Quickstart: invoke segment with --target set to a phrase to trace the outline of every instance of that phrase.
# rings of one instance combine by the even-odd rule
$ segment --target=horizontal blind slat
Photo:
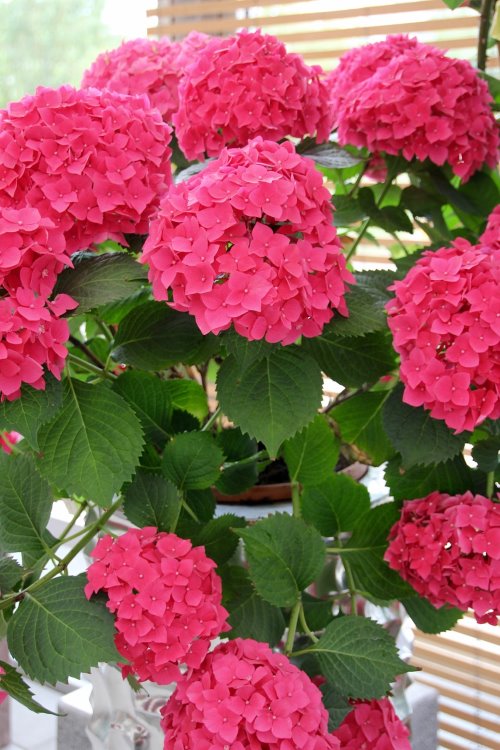
[[[461,738],[465,739],[483,746],[492,750],[499,750],[498,739],[492,739],[484,736],[480,733],[471,732],[462,727],[458,727],[447,721],[443,720],[438,723],[440,729]]]
[[[413,677],[413,681],[433,688],[439,692],[439,695],[460,702],[467,701],[467,705],[477,710],[485,711],[494,713],[498,711],[498,703],[486,700],[481,696],[470,693],[466,696],[458,691],[442,685],[441,678],[432,679],[431,675],[419,673]]]
[[[151,18],[159,18],[168,17],[173,18],[203,15],[208,16],[217,14],[232,13],[236,11],[277,6],[285,6],[284,11],[298,17],[302,17],[309,14],[303,10],[304,3],[294,3],[289,0],[241,0],[214,0],[210,2],[200,2],[196,0],[192,2],[188,2],[147,10],[147,16]],[[447,10],[440,0],[412,0],[401,2],[395,1],[373,6],[367,6],[363,5],[345,9],[337,9],[332,15],[340,19],[347,18],[354,18],[365,15],[386,14],[433,10]],[[327,12],[319,9],[315,14],[319,18]]]
[[[445,716],[456,718],[487,730],[491,732],[500,732],[500,722],[492,720],[478,714],[475,715],[457,707],[441,702],[440,705],[440,713]],[[457,733],[460,731],[458,728]]]
[[[412,665],[420,668],[425,672],[462,685],[477,691],[479,685],[482,692],[493,696],[500,699],[500,686],[497,681],[490,681],[490,678],[477,672],[471,678],[468,670],[462,670],[445,665],[441,665],[430,659],[425,659],[421,657],[412,657]]]

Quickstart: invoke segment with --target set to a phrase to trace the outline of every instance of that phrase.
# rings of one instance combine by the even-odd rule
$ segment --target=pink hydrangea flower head
[[[8,432],[9,431],[0,432],[0,447],[5,453],[10,454],[12,453],[12,446],[16,445],[22,438],[20,434],[14,431]]]
[[[48,302],[35,294],[33,290],[19,287],[14,294],[0,298],[0,398],[11,400],[19,398],[22,382],[42,391],[45,387],[44,367],[60,380],[67,353],[65,343],[69,337],[69,328],[67,322],[62,317],[64,313],[78,305],[70,296],[62,294]]]
[[[414,49],[421,46],[416,38],[405,35],[389,35],[382,41],[356,47],[344,53],[340,58],[338,66],[327,75],[327,83],[329,87],[331,104],[335,117],[334,127],[338,127],[338,117],[346,101],[351,95],[353,87],[370,78],[381,67],[386,65],[397,56],[409,49]]]
[[[498,162],[499,135],[497,126],[490,106],[492,99],[487,86],[469,62],[449,57],[441,50],[427,45],[415,44],[383,65],[379,66],[372,75],[349,89],[348,94],[339,100],[336,115],[340,143],[353,145],[394,155],[401,154],[409,161],[415,158],[420,161],[429,160],[438,165],[449,164],[453,172],[465,181],[485,164],[493,168]]]
[[[352,710],[345,718],[341,724],[333,733],[340,741],[342,750],[411,750],[409,739],[409,731],[396,714],[392,704],[388,698],[384,698],[376,700],[356,702]]]
[[[333,227],[330,195],[312,161],[299,155],[289,141],[280,144],[257,137],[242,149],[227,149],[200,173],[170,189],[150,230],[141,261],[150,265],[149,275],[156,300],[168,300],[168,289],[172,290],[173,308],[193,314],[202,333],[224,331],[232,325],[239,334],[251,340],[264,338],[270,342],[293,343],[299,335],[317,336],[336,310],[348,315],[344,297],[347,282],[353,280],[346,267],[339,240]]]
[[[480,243],[495,249],[500,249],[500,204],[490,214],[485,231],[480,238]]]
[[[485,497],[468,492],[464,494],[451,496],[445,493],[434,492],[424,498],[406,501],[403,506],[401,517],[391,530],[385,560],[422,596],[428,599],[437,609],[447,604],[465,611],[472,609],[478,622],[496,625],[500,609],[500,505]]]
[[[432,417],[443,420],[457,433],[467,430],[471,431],[487,417],[495,420],[500,414],[500,249],[480,244],[475,246],[463,239],[457,239],[451,247],[425,252],[404,278],[394,283],[395,298],[387,304],[389,326],[393,334],[394,347],[401,357],[400,377],[405,386],[403,400],[410,405],[428,408]]]
[[[172,116],[178,106],[178,89],[180,78],[178,59],[180,52],[180,44],[164,38],[156,40],[142,38],[123,42],[119,47],[108,52],[101,53],[84,74],[81,87],[92,87],[114,91],[122,94],[139,95],[147,95],[152,105],[160,111],[165,122],[171,122]]]
[[[183,75],[188,66],[196,62],[203,52],[207,44],[212,38],[210,35],[193,30],[177,44],[177,51],[176,64],[181,76]]]
[[[88,597],[102,589],[108,596],[107,608],[115,615],[116,641],[117,650],[129,661],[122,669],[124,676],[132,672],[141,680],[152,680],[160,684],[166,684],[178,679],[180,663],[192,668],[200,667],[212,639],[230,628],[226,622],[228,613],[221,605],[222,591],[220,577],[215,573],[216,563],[205,555],[204,547],[193,547],[190,541],[151,527],[141,529],[131,529],[117,539],[106,536],[99,541],[92,554],[95,561],[87,571],[88,583],[85,590]]]
[[[244,31],[234,36],[225,38],[214,37],[207,42],[201,55],[187,68],[179,90],[179,108],[173,119],[179,144],[188,159],[201,159],[205,156],[218,156],[225,145],[244,146],[249,140],[258,135],[277,142],[287,136],[316,135],[318,141],[326,141],[331,130],[331,116],[327,88],[320,66],[308,67],[299,55],[287,52],[285,46],[273,36]]]
[[[42,215],[38,209],[27,206],[14,208],[0,206],[0,284],[12,293],[19,285],[28,288],[47,299],[54,287],[57,275],[66,265],[72,265],[66,253],[66,242],[62,232],[53,220]]]
[[[248,639],[236,639],[217,646],[206,658],[201,669],[189,671],[179,682],[175,691],[162,711],[162,728],[165,734],[164,749],[202,750],[231,748],[231,750],[280,750],[340,750],[340,742],[327,732],[328,714],[322,703],[320,692],[307,675],[295,666],[282,654],[273,653],[267,644]]]
[[[7,110],[0,111],[0,206],[10,209],[25,205],[35,210],[64,234],[67,254],[86,248],[92,243],[112,239],[126,244],[124,233],[147,233],[148,220],[171,181],[169,140],[172,131],[145,97],[132,97],[95,89],[76,90],[69,85],[56,89],[38,88],[35,94],[10,104]]]

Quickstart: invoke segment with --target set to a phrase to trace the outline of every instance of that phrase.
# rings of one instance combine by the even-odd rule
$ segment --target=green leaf
[[[485,173],[478,171],[464,184],[460,186],[459,192],[465,195],[476,206],[478,211],[482,216],[487,217],[495,208],[500,202],[500,191],[492,177]]]
[[[133,410],[122,397],[115,393],[102,383],[94,385],[75,380],[67,379],[64,385],[63,407],[54,418],[41,428],[39,436],[40,452],[37,463],[41,473],[55,485],[71,493],[89,498],[101,505],[110,505],[114,493],[119,491],[123,483],[130,480],[141,455],[143,444],[141,425]]]
[[[322,336],[328,337],[331,333],[332,337],[354,336],[359,337],[377,330],[385,330],[387,326],[387,316],[385,310],[385,306],[391,295],[386,291],[382,292],[378,289],[364,285],[351,287],[346,295],[345,299],[349,312],[349,317],[335,316],[323,330]]]
[[[50,516],[53,499],[49,484],[38,474],[31,455],[12,457],[2,453],[0,460],[0,550],[5,551],[31,553],[39,557],[45,550],[45,532]]]
[[[415,670],[399,658],[394,640],[382,626],[367,618],[358,616],[347,616],[337,618],[329,624],[321,639],[309,650],[317,656],[322,672],[337,689],[340,694],[361,699],[370,699],[383,697],[390,689],[391,684],[398,675]]]
[[[115,360],[143,370],[163,370],[179,362],[186,364],[196,364],[210,358],[219,348],[219,340],[211,334],[204,336],[199,330],[193,317],[188,314],[174,311],[165,304],[156,302],[147,302],[131,311],[121,322],[114,343],[113,356]]]
[[[258,478],[258,461],[240,464],[239,461],[249,458],[257,453],[257,442],[244,433],[238,428],[221,430],[216,439],[228,462],[237,462],[232,465],[226,466],[216,483],[217,489],[224,494],[229,495],[243,492],[255,484]]]
[[[246,522],[244,518],[231,514],[225,514],[207,522],[197,531],[192,540],[193,544],[204,546],[207,556],[214,560],[218,565],[222,565],[230,559],[236,550],[239,542],[238,534],[233,529],[239,529],[245,526]]]
[[[366,213],[361,207],[358,200],[352,196],[342,195],[335,195],[334,200],[334,206],[335,210],[334,215],[334,223],[336,227],[342,227],[357,223],[366,218]]]
[[[335,323],[330,323],[323,331],[321,335],[311,339],[303,339],[302,348],[314,357],[326,375],[345,386],[358,388],[367,383],[374,383],[382,376],[391,371],[396,366],[396,356],[388,332],[378,331],[363,336],[347,337],[338,337],[334,331]]]
[[[366,487],[354,481],[351,477],[341,474],[334,474],[321,484],[313,487],[308,486],[304,488],[301,499],[303,516],[306,521],[313,524],[324,537],[336,536],[339,532],[352,530],[358,518],[368,511],[370,506],[370,497]]]
[[[218,447],[210,434],[201,432],[177,434],[165,448],[162,465],[165,476],[176,486],[181,490],[192,489],[204,489],[209,487],[218,479],[224,459],[222,452]]]
[[[7,638],[10,651],[26,674],[39,681],[54,684],[58,681],[66,683],[70,676],[79,677],[81,672],[87,672],[101,661],[113,662],[120,658],[114,644],[114,618],[100,599],[87,600],[84,591],[87,576],[83,574],[78,576],[64,576],[51,579],[40,589],[27,594],[9,621]]]
[[[285,621],[281,609],[271,605],[260,597],[253,588],[248,573],[240,566],[230,566],[221,572],[223,579],[223,589],[226,594],[227,589],[232,589],[232,595],[224,600],[224,605],[228,610],[230,614],[228,621],[232,629],[227,635],[228,638],[251,638],[258,641],[267,643],[272,647],[276,646],[282,638],[285,628]]]
[[[405,470],[401,467],[401,458],[397,456],[389,461],[385,473],[385,479],[395,500],[400,501],[421,498],[434,491],[445,492],[451,494],[461,493],[471,489],[474,473],[467,466],[462,456],[458,456],[451,460],[428,467],[418,466]]]
[[[417,628],[426,633],[437,634],[450,629],[464,616],[464,612],[456,608],[444,606],[438,609],[425,599],[414,596],[413,597],[403,598],[401,602],[405,608],[409,616],[413,621]]]
[[[276,514],[258,522],[254,526],[240,531],[239,535],[243,538],[250,571],[250,575],[258,594],[272,605],[289,607],[295,604],[300,594],[320,573],[324,564],[325,554],[324,544],[318,531],[306,525],[302,520],[283,514]]]
[[[329,426],[324,416],[318,414],[313,421],[295,436],[284,443],[283,454],[292,480],[305,485],[315,485],[320,484],[333,474],[339,454],[339,441]]]
[[[467,0],[441,0],[452,10],[456,9],[465,4]]]
[[[207,396],[203,388],[196,381],[176,379],[176,380],[163,381],[174,409],[186,411],[201,421],[208,415],[208,405]]]
[[[322,387],[322,377],[320,369],[316,362],[300,348],[292,346],[275,350],[270,356],[254,363],[242,372],[238,360],[230,354],[219,369],[217,380],[217,392],[220,405],[227,417],[252,437],[263,442],[271,455],[275,457],[282,442],[293,435],[314,418],[315,414],[321,403]]]
[[[141,470],[136,473],[132,482],[126,489],[123,509],[127,519],[139,527],[154,526],[160,531],[170,532],[175,530],[181,507],[181,497],[176,487],[162,476]]]
[[[390,233],[401,231],[412,233],[413,227],[411,222],[403,207],[392,205],[387,205],[382,208],[378,207],[374,193],[372,188],[364,187],[359,190],[358,195],[358,199],[361,207],[374,225],[380,227]]]
[[[146,302],[151,300],[151,289],[147,287],[138,290],[126,298],[115,301],[98,307],[96,313],[99,320],[111,325],[116,325],[120,324],[124,317],[137,307]]]
[[[15,586],[20,580],[23,574],[23,569],[12,557],[4,556],[0,558],[0,591],[3,595],[8,592],[13,590]]]
[[[404,388],[400,383],[393,391],[385,403],[382,416],[383,426],[393,445],[402,455],[402,465],[406,468],[416,465],[429,465],[445,461],[452,458],[461,452],[468,434],[455,435],[447,426],[443,420],[432,419],[428,410],[421,407],[414,407],[404,403],[402,399]]]
[[[316,598],[305,592],[302,595],[302,601],[306,622],[309,628],[313,631],[319,631],[324,629],[333,618],[332,603],[331,599],[324,600]]]
[[[375,465],[379,465],[393,455],[394,450],[384,430],[382,420],[382,410],[391,391],[377,391],[373,392],[362,393],[340,404],[332,410],[331,415],[335,420],[340,428],[342,440],[357,447]]]
[[[334,143],[330,142],[317,145],[312,145],[307,140],[303,144],[299,144],[298,151],[301,155],[311,159],[319,165],[331,169],[342,169],[355,166],[363,160],[355,156],[345,149]]]
[[[215,160],[212,158],[207,158],[202,162],[198,162],[191,164],[185,168],[181,169],[180,171],[176,171],[174,178],[176,184],[183,182],[193,176],[201,172],[208,166],[210,162]],[[177,163],[174,156],[174,163],[178,164]]]
[[[62,384],[50,374],[46,376],[45,390],[36,390],[27,385],[23,386],[21,396],[13,401],[4,401],[0,403],[0,428],[8,430],[14,430],[20,433],[34,450],[38,450],[38,442],[37,438],[39,429],[42,424],[52,418],[62,406]]]
[[[480,470],[486,473],[492,472],[497,470],[499,463],[500,440],[497,438],[489,438],[487,439],[478,441],[474,446],[472,450],[472,457],[477,464]]]
[[[328,731],[332,732],[337,729],[345,718],[353,709],[352,705],[346,697],[340,695],[335,687],[328,682],[320,687],[323,697],[323,704],[327,710],[329,716],[328,727]]]
[[[4,673],[0,675],[0,690],[6,691],[11,697],[35,713],[41,713],[58,715],[42,706],[34,700],[32,692],[19,673],[13,666],[6,662],[0,660],[0,667]]]
[[[120,252],[100,254],[85,252],[79,252],[72,256],[74,267],[65,269],[58,277],[55,294],[64,293],[69,295],[79,303],[78,314],[108,303],[128,297],[135,291],[144,285],[147,279],[146,268],[135,260],[127,253]]]
[[[161,446],[169,439],[169,425],[172,412],[172,407],[168,385],[153,374],[136,371],[128,371],[119,376],[113,384],[113,390],[129,403],[141,422],[146,440]]]
[[[414,216],[425,217],[432,217],[435,212],[440,210],[445,201],[439,194],[429,192],[421,188],[411,185],[402,191],[401,200],[402,205],[411,211]]]
[[[466,195],[458,190],[447,178],[441,169],[432,165],[428,170],[429,179],[436,192],[443,196],[452,206],[467,214],[471,214],[473,216],[482,215],[482,211],[477,204]]]
[[[228,353],[233,355],[240,365],[241,371],[245,371],[249,367],[256,362],[268,356],[275,350],[280,348],[280,345],[274,345],[269,343],[264,340],[250,341],[244,337],[239,335],[232,328],[223,334],[223,343]]]
[[[388,545],[388,535],[393,525],[399,518],[399,512],[395,503],[385,503],[370,510],[356,522],[350,540],[342,547],[345,551],[341,552],[341,558],[352,575],[356,590],[366,597],[381,601],[386,601],[411,595],[412,589],[395,571],[391,570],[383,558]]]

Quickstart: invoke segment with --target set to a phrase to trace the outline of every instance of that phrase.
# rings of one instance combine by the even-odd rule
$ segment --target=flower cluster
[[[284,655],[272,652],[268,645],[249,639],[236,639],[220,645],[207,656],[201,670],[188,672],[179,682],[174,693],[162,711],[162,727],[165,734],[165,749],[222,750],[229,747],[233,750],[288,750],[295,748],[302,750],[340,750],[339,741],[327,732],[328,716],[321,699],[321,693],[305,673],[290,663]]]
[[[496,250],[500,250],[500,204],[490,214],[485,231],[481,236],[479,240],[481,244],[486,245]]]
[[[124,233],[146,233],[148,220],[170,182],[170,130],[146,99],[92,89],[76,90],[68,85],[56,89],[38,88],[36,94],[10,104],[6,111],[0,112],[0,206],[11,208],[27,206],[38,210],[41,216],[52,221],[64,234],[67,254],[110,238],[126,244]]]
[[[499,133],[490,106],[492,100],[487,86],[469,62],[448,57],[439,49],[407,40],[407,49],[390,57],[390,42],[386,50],[369,52],[367,64],[360,74],[368,73],[372,64],[375,72],[347,90],[351,69],[362,54],[359,50],[338,77],[340,90],[338,101],[334,107],[340,142],[396,155],[400,153],[409,161],[415,158],[421,161],[428,159],[438,165],[448,163],[455,174],[465,181],[484,164],[494,167],[498,160]]]
[[[400,519],[393,527],[390,533],[390,543],[385,556],[386,561],[421,595],[426,597],[435,607],[440,607],[447,603],[462,610],[473,609],[477,622],[497,625],[497,617],[500,613],[500,506],[485,497],[468,492],[462,495],[451,496],[444,493],[434,492],[424,498],[405,502]]]
[[[100,54],[83,76],[82,87],[92,87],[114,91],[122,94],[137,95],[147,94],[152,105],[159,110],[165,122],[171,122],[172,116],[177,109],[179,101],[178,90],[184,68],[196,59],[197,53],[206,45],[209,36],[192,31],[182,42],[171,42],[166,37],[158,40],[138,39],[123,42],[119,47],[111,51]]]
[[[242,146],[257,135],[277,141],[289,136],[316,135],[318,141],[326,141],[331,130],[331,117],[328,89],[319,66],[308,67],[299,55],[287,52],[285,46],[273,36],[246,31],[229,38],[213,38],[204,46],[203,53],[186,71],[179,90],[179,108],[173,120],[180,147],[189,159],[202,159],[204,155],[217,156],[225,145]]]
[[[412,750],[408,739],[409,731],[397,716],[389,699],[384,698],[377,700],[357,702],[352,710],[345,718],[340,726],[334,732],[334,736],[340,740],[342,750]]]
[[[331,105],[334,113],[334,127],[338,127],[340,114],[345,103],[350,97],[354,86],[372,77],[379,68],[386,65],[397,56],[409,49],[413,49],[422,46],[416,38],[405,35],[389,35],[383,41],[365,45],[351,49],[342,55],[336,68],[329,73],[326,80],[329,87]]]
[[[457,239],[452,247],[424,253],[403,280],[394,283],[395,298],[388,303],[389,322],[394,338],[394,346],[401,356],[401,379],[405,385],[404,401],[413,406],[423,406],[430,411],[432,417],[445,420],[446,424],[457,432],[471,430],[487,417],[494,419],[500,417],[500,249],[481,245],[473,246],[466,240]]]
[[[68,353],[64,344],[69,336],[69,328],[67,322],[60,317],[68,310],[72,309],[78,305],[71,297],[63,294],[59,295],[52,301],[47,301],[42,297],[37,295],[30,289],[20,287],[11,295],[0,298],[0,393],[6,398],[11,400],[19,397],[22,383],[26,383],[37,389],[44,389],[44,367],[59,379]]]
[[[8,431],[0,432],[0,447],[5,453],[10,454],[12,453],[12,447],[20,441],[23,437],[17,432],[13,431],[9,432]]]
[[[168,300],[168,289],[172,288],[173,308],[193,314],[202,333],[217,333],[230,327],[231,323],[239,334],[251,340],[264,338],[270,342],[293,343],[300,334],[309,337],[317,336],[336,310],[347,316],[344,296],[347,281],[351,281],[333,224],[330,197],[312,161],[298,155],[290,141],[280,144],[257,137],[244,148],[226,150],[200,173],[170,189],[151,228],[141,259],[150,265],[149,277],[157,300]]]
[[[226,620],[228,613],[221,605],[221,581],[215,572],[216,564],[206,556],[203,547],[192,547],[191,542],[168,533],[158,532],[156,528],[148,527],[141,529],[131,529],[114,541],[107,535],[98,542],[92,554],[95,561],[87,571],[88,583],[85,590],[87,597],[103,589],[108,597],[107,608],[115,614],[116,640],[117,650],[130,662],[122,668],[124,675],[134,672],[140,680],[153,680],[159,684],[166,684],[178,678],[180,663],[198,669],[206,655],[211,639],[229,629]]]

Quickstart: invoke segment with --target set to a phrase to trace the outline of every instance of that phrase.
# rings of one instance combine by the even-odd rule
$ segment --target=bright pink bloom
[[[182,78],[188,66],[196,62],[202,55],[207,44],[213,37],[204,33],[193,30],[185,37],[181,41],[176,43],[177,47],[177,53],[176,64]]]
[[[193,314],[201,331],[218,333],[233,325],[239,334],[251,340],[259,339],[291,345],[300,334],[309,337],[317,336],[336,310],[344,315],[348,314],[344,298],[347,282],[354,280],[348,271],[333,224],[330,196],[311,160],[298,155],[290,141],[280,144],[257,137],[244,148],[226,150],[200,173],[170,189],[151,228],[141,260],[149,264],[154,296],[159,300],[167,300],[169,287],[173,295],[172,308]]]
[[[0,447],[5,453],[10,454],[12,453],[12,446],[18,443],[22,438],[20,434],[14,431],[9,432],[5,431],[0,433]]]
[[[379,47],[370,44],[364,53],[358,49],[339,71],[332,74],[332,96],[335,100],[335,85],[339,91],[334,107],[340,143],[366,147],[373,152],[383,152],[394,155],[401,154],[409,161],[415,158],[420,161],[428,159],[438,165],[448,163],[455,174],[461,177],[464,182],[485,163],[493,168],[497,164],[499,140],[498,130],[490,105],[492,100],[487,85],[468,61],[448,57],[442,50],[407,39],[399,39],[395,56],[391,54],[390,38]],[[359,83],[352,85],[349,79],[357,60],[360,61]]]
[[[118,93],[134,95],[147,95],[153,107],[157,108],[166,122],[171,122],[172,116],[177,109],[179,101],[178,90],[183,68],[205,44],[209,37],[193,31],[182,43],[169,41],[166,37],[158,40],[144,39],[137,39],[124,42],[117,48],[99,55],[88,70],[84,74],[81,87],[92,87],[114,91]]]
[[[4,691],[0,690],[0,705],[7,699],[8,695],[8,693]],[[0,668],[0,676],[4,674],[5,674],[5,670],[1,667]]]
[[[7,110],[0,112],[0,206],[9,209],[27,206],[38,212],[44,223],[41,229],[52,231],[54,227],[64,234],[67,254],[110,238],[126,244],[125,233],[147,233],[148,220],[171,181],[169,141],[171,130],[145,97],[131,97],[94,89],[76,90],[68,85],[56,89],[38,88],[36,94],[10,104]]]
[[[69,328],[67,322],[61,317],[68,310],[72,309],[78,305],[72,298],[63,294],[48,302],[35,294],[32,290],[19,287],[14,294],[0,298],[0,397],[12,400],[19,397],[22,383],[27,383],[34,388],[41,390],[45,389],[44,374],[45,367],[56,377],[60,378],[67,354],[65,343],[69,337]]]
[[[287,52],[284,44],[271,35],[244,31],[232,37],[214,38],[207,42],[200,57],[187,68],[179,90],[179,109],[173,120],[179,144],[188,159],[199,159],[220,154],[224,146],[244,146],[249,140],[258,135],[277,142],[287,136],[316,135],[318,141],[326,141],[331,130],[331,117],[328,99],[328,89],[322,77],[323,72],[319,66],[308,67],[299,55]]]
[[[445,493],[433,492],[425,498],[405,501],[400,519],[393,527],[389,535],[390,543],[384,558],[419,594],[425,597],[436,607],[450,605],[465,611],[472,609],[478,622],[486,622],[495,625],[500,614],[500,505],[483,496],[469,493],[451,496]]]
[[[377,700],[356,702],[353,709],[345,718],[342,723],[333,733],[340,741],[342,750],[411,750],[409,739],[409,731],[396,714],[392,704],[388,698],[384,698]]]
[[[226,620],[228,613],[221,605],[222,590],[220,577],[215,573],[216,563],[206,556],[203,547],[192,547],[191,541],[148,527],[143,529],[131,529],[114,541],[107,535],[98,542],[92,553],[95,562],[87,570],[88,583],[85,589],[87,597],[103,589],[108,596],[107,608],[115,614],[116,646],[129,663],[121,668],[124,676],[132,672],[141,680],[152,680],[162,685],[178,679],[180,663],[192,668],[200,667],[213,638],[229,629]]]
[[[464,430],[472,430],[486,418],[497,419],[500,414],[500,246],[472,245],[463,239],[457,239],[452,247],[425,252],[403,279],[394,283],[395,298],[388,303],[389,325],[394,337],[394,346],[401,356],[401,379],[405,386],[403,399],[407,404],[429,408],[432,417],[443,420],[458,433]]]
[[[40,210],[28,206],[14,208],[0,207],[0,283],[12,294],[20,285],[30,289],[45,298],[49,297],[54,287],[57,275],[66,265],[72,265],[66,253],[66,242],[63,234],[54,221],[41,215]]]
[[[422,46],[416,38],[405,35],[388,35],[384,41],[364,45],[351,49],[342,55],[336,68],[327,75],[327,82],[330,92],[330,101],[335,117],[334,127],[338,127],[339,114],[342,112],[342,108],[351,95],[353,87],[370,78],[381,67],[385,66],[397,56],[409,49],[414,49]]]
[[[321,693],[306,674],[292,664],[284,655],[272,652],[268,645],[249,639],[236,639],[218,646],[206,658],[200,670],[191,670],[179,680],[176,690],[162,710],[162,728],[165,734],[164,750],[202,750],[231,748],[231,750],[274,750],[341,750],[337,739],[328,733],[328,714],[322,703]]]
[[[491,213],[488,219],[487,226],[484,233],[480,236],[480,242],[485,245],[489,246],[496,249],[500,249],[500,205],[498,205]]]

